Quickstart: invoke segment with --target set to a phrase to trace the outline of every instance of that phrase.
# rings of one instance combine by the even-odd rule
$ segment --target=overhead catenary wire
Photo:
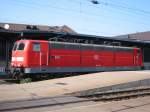
[[[82,1],[77,0],[73,0],[71,1],[79,4],[81,4],[92,7],[99,9],[101,8],[101,5],[109,6],[110,9],[111,7],[111,12],[114,11],[112,12],[116,12],[123,15],[132,16],[133,20],[134,18],[133,22],[135,22],[135,16],[137,16],[136,20],[137,19],[141,19],[137,22],[143,24],[143,22],[140,21],[143,19],[144,19],[144,23],[146,24],[149,24],[150,12],[142,10],[138,10],[138,12],[134,12],[136,11],[136,8],[130,8],[129,6],[129,8],[126,6],[127,7],[120,5],[121,4],[117,5],[116,5],[113,3],[113,7],[109,4],[112,4],[112,3],[103,2],[103,0],[101,4],[100,0],[99,1],[97,0],[99,4],[100,5],[96,5],[96,6],[90,3],[91,1],[90,0]],[[146,15],[147,14],[142,14],[139,12],[143,12],[148,14]],[[146,22],[145,18],[142,17],[146,17],[148,19]],[[127,9],[130,9],[130,11],[128,10],[123,10],[126,8]],[[121,20],[125,20],[126,22],[127,19],[122,19],[122,17]],[[124,9],[119,9],[120,6],[122,8]],[[117,17],[117,20],[120,19],[120,18]],[[128,20],[129,23],[130,19],[128,19]],[[119,7],[114,7],[116,6],[119,6]],[[92,14],[90,15],[94,15],[96,14]],[[108,12],[109,11],[110,13],[110,10],[107,11]],[[106,12],[106,10],[102,10],[105,11]]]
[[[52,5],[48,4],[39,4],[36,2],[31,2],[27,1],[29,2],[22,0],[13,0],[18,2],[16,3],[21,3],[21,5],[29,5],[33,7],[33,6],[37,5],[41,7],[53,8],[59,10],[63,11],[62,10],[65,12],[68,12],[81,13],[81,10],[75,9],[71,9],[73,8],[69,9],[65,8]],[[111,17],[109,15],[105,15],[99,14],[88,12],[82,11],[82,14],[89,15],[87,16],[99,17],[104,18],[106,21],[106,17],[108,19]],[[118,21],[123,22],[135,23],[136,21],[135,20],[131,21],[132,20],[128,19],[117,17],[117,20],[114,20],[118,22]],[[150,26],[147,24],[150,24],[142,21],[137,21],[137,23],[145,26]]]
[[[113,3],[109,1],[110,2],[105,2],[102,0],[95,0],[98,1],[99,4],[102,5],[113,7],[118,8],[125,9],[129,11],[129,10],[132,11],[139,13],[144,13],[142,14],[150,15],[150,11],[148,11],[140,9],[127,6],[126,5],[128,4],[122,4],[114,3],[113,1]],[[88,1],[90,2],[90,0],[86,0],[86,1],[82,1],[82,2],[87,3],[85,2]]]
[[[113,3],[101,2],[103,3],[99,2],[99,5],[96,5],[96,6],[92,4],[89,4],[89,0],[88,1],[87,3],[87,0],[85,1],[72,0],[72,2],[83,4],[87,6],[94,7],[96,9],[100,9],[102,4],[104,6],[105,6],[109,8],[109,10],[107,9],[103,11],[108,12],[109,11],[114,12],[115,12],[119,14],[130,16],[132,16],[132,18],[135,18],[135,16],[140,19],[145,19],[145,17],[148,19],[147,21],[149,25],[150,13],[150,12],[142,10],[138,10],[137,12],[136,8],[129,8],[131,7],[128,8],[126,5],[126,7],[119,4],[120,5],[117,5]],[[131,9],[129,10],[125,10],[128,9]],[[147,20],[143,20],[145,21]],[[114,5],[111,5],[112,4]],[[116,7],[117,6],[119,7]]]

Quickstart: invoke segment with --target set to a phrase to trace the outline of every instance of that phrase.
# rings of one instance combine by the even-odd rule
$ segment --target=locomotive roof
[[[47,42],[55,44],[59,44],[72,45],[80,45],[85,46],[89,46],[93,47],[91,46],[96,47],[103,47],[112,48],[116,48],[129,49],[133,49],[138,47],[130,47],[121,46],[117,46],[113,45],[115,46],[111,45],[105,45],[93,44],[79,43],[63,42],[55,41],[38,40],[31,40],[23,39],[16,42],[22,41],[26,41],[39,42],[39,41],[42,42]],[[138,49],[139,49],[140,48],[138,48]]]
[[[149,47],[150,46],[150,42],[148,41],[135,40],[127,39],[119,38],[109,37],[109,38],[101,36],[90,35],[80,34],[63,33],[62,32],[58,33],[43,31],[35,31],[29,30],[21,31],[17,31],[2,29],[0,29],[0,39],[6,40],[10,39],[8,40],[17,40],[22,38],[29,39],[40,39],[40,40],[42,39],[47,40],[52,37],[59,37],[72,38],[86,39],[99,41],[101,40],[106,41],[104,40],[109,41],[113,41],[120,42],[125,45],[134,46],[138,46],[142,47],[147,46]]]
[[[49,41],[49,43],[63,44],[68,45],[76,45],[89,46],[100,47],[104,47],[115,48],[113,47],[118,48],[131,49],[137,48],[138,47],[130,47],[118,46],[106,45],[92,44],[79,43],[75,43],[63,42],[53,41]],[[140,48],[138,48],[138,49],[139,49]]]

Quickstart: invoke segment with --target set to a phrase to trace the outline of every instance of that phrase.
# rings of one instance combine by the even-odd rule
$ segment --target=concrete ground
[[[150,112],[150,97],[142,97],[144,98],[130,99],[131,100],[116,101],[105,103],[101,102],[87,103],[81,104],[67,105],[62,107],[58,107],[54,109],[50,108],[45,111],[46,112]]]
[[[94,73],[85,75],[70,77],[57,79],[42,81],[29,83],[23,84],[4,85],[0,85],[0,102],[3,101],[11,100],[26,99],[39,98],[43,97],[61,95],[67,93],[69,93],[86,90],[102,87],[109,86],[117,84],[126,83],[139,80],[148,79],[150,78],[150,71],[118,71],[116,72],[106,72]]]
[[[150,112],[150,96],[146,97],[140,97],[135,99],[131,99],[119,101],[103,102],[98,102],[90,101],[77,103],[61,105],[53,106],[45,106],[37,108],[28,109],[14,110],[9,111],[12,112]]]

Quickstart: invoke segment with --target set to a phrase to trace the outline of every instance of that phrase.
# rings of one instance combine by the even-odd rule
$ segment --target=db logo
[[[99,59],[99,55],[94,55],[94,59],[97,60]]]

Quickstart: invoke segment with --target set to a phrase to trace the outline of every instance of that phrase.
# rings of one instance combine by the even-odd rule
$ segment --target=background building
[[[139,32],[131,34],[122,35],[116,36],[114,37],[121,38],[125,38],[133,40],[137,40],[146,41],[150,41],[150,31],[146,31],[148,32]]]

